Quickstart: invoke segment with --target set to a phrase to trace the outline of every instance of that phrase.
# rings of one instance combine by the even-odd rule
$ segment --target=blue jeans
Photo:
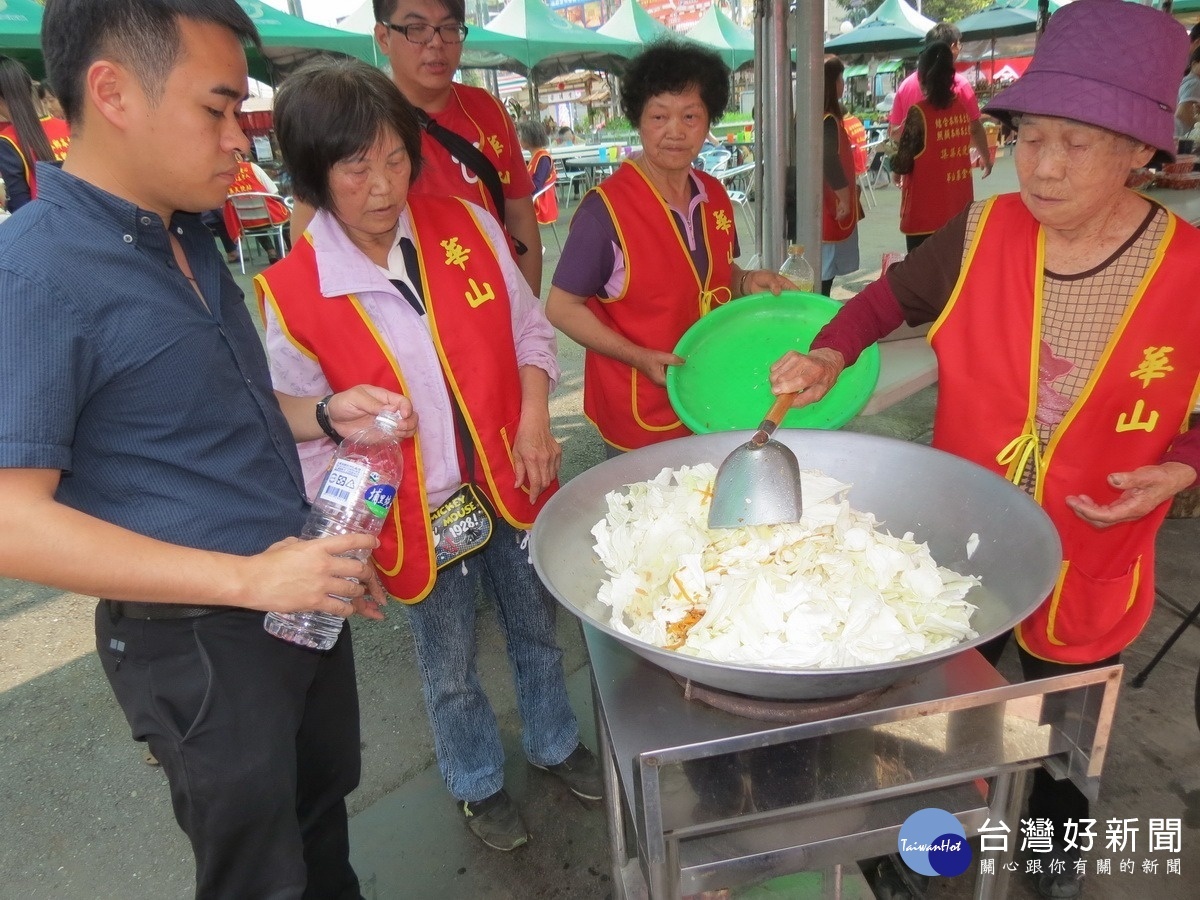
[[[556,603],[538,580],[523,544],[526,535],[497,516],[493,536],[482,551],[466,559],[466,575],[460,562],[439,571],[435,587],[422,602],[406,606],[414,636],[425,701],[432,728],[439,769],[452,795],[459,800],[479,801],[502,789],[504,756],[498,725],[476,671],[476,599],[480,586],[494,602],[515,682],[518,707],[523,724],[523,749],[530,763],[549,766],[563,761],[579,743],[578,724],[567,697],[561,652],[554,631]]]

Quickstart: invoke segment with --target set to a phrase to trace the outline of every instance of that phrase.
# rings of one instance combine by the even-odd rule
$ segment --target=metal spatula
[[[799,521],[803,510],[798,460],[790,448],[770,438],[791,405],[795,392],[778,396],[766,417],[750,440],[732,451],[720,465],[715,481],[708,522],[709,528],[733,528],[754,525],[768,525]]]

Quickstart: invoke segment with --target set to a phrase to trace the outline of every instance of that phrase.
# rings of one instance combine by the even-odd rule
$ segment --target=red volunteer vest
[[[542,192],[534,200],[535,213],[539,224],[551,224],[557,221],[559,210],[556,191],[553,187],[557,181],[557,172],[553,165],[552,159],[548,151],[544,148],[540,148],[533,151],[528,167],[529,175],[533,177],[541,159],[551,159],[550,175],[543,186]]]
[[[458,133],[476,146],[496,167],[506,198],[529,196],[532,190],[511,119],[505,109],[491,94],[479,88],[454,84],[449,107],[431,116],[440,123]],[[410,187],[409,196],[422,195],[459,197],[489,210],[499,223],[504,223],[504,210],[497,210],[485,185],[466,165],[460,162],[439,142],[422,129],[421,134],[422,171]]]
[[[734,233],[732,204],[718,180],[698,171],[709,200],[701,205],[702,233],[696,236],[705,243],[710,267],[706,278],[701,278],[666,202],[633,161],[627,161],[595,190],[608,208],[624,257],[627,284],[622,294],[605,300],[593,295],[586,304],[602,323],[639,345],[670,352],[687,329],[714,306],[729,301]],[[629,365],[589,350],[585,354],[584,412],[607,442],[622,449],[632,449],[691,434],[672,409],[665,389],[654,384]]]
[[[900,231],[908,236],[933,233],[973,201],[973,184],[970,158],[971,122],[957,95],[946,109],[936,109],[925,99],[915,105],[923,117],[925,139],[922,151],[915,156],[913,171],[903,178],[900,217]]]
[[[252,192],[265,193],[275,193],[260,180],[249,162],[240,161],[236,178],[227,195]],[[260,225],[275,224],[287,221],[290,213],[285,204],[278,200],[268,197],[266,204],[270,217],[261,221],[247,222],[247,226],[256,227]],[[237,240],[242,230],[241,222],[228,201],[223,208],[223,216],[228,233],[232,240]]]
[[[1065,559],[1054,592],[1015,632],[1022,646],[1036,656],[1061,663],[1088,664],[1121,652],[1142,630],[1153,605],[1155,534],[1170,505],[1166,503],[1139,521],[1098,529],[1079,518],[1066,506],[1065,497],[1084,493],[1103,505],[1120,495],[1106,483],[1107,474],[1155,464],[1185,426],[1200,383],[1200,342],[1188,337],[1200,332],[1200,308],[1178,300],[1191,294],[1196,259],[1200,257],[1200,232],[1171,214],[1166,236],[1084,390],[1041,452],[1034,498],[1052,519],[1062,540]],[[939,360],[939,398],[933,444],[1018,482],[1035,447],[1044,245],[1040,227],[1015,193],[989,200],[967,256],[968,262],[943,313],[929,333]],[[1005,527],[1000,515],[989,527]]]
[[[848,134],[835,117],[827,113],[825,119],[834,119],[837,129],[839,162],[849,187],[850,201],[846,218],[841,220],[836,218],[836,194],[828,182],[823,182],[823,196],[822,241],[828,243],[844,241],[853,233],[858,221],[858,199],[852,147]]]
[[[429,324],[449,389],[462,410],[476,450],[475,481],[501,516],[516,527],[527,529],[556,486],[552,485],[531,505],[526,489],[516,489],[511,447],[521,411],[521,388],[507,292],[497,255],[467,202],[452,198],[409,197],[409,206],[425,291]],[[290,255],[254,279],[260,305],[270,302],[283,328],[298,348],[318,360],[334,392],[367,382],[406,394],[402,349],[388,346],[355,295],[326,298],[320,294],[315,251],[307,234]],[[374,555],[389,593],[405,602],[416,603],[427,595],[437,580],[419,437],[403,444],[404,476]]]
[[[855,174],[863,174],[867,172],[868,163],[867,152],[868,137],[862,122],[857,116],[847,115],[843,117],[843,126],[852,147]]]
[[[62,162],[66,157],[70,141],[69,127],[64,120],[52,117],[44,117],[39,120],[43,130],[50,142],[55,161]],[[8,142],[20,157],[26,181],[29,186],[31,199],[37,199],[36,171],[18,140],[15,128],[11,122],[0,123],[0,139]]]

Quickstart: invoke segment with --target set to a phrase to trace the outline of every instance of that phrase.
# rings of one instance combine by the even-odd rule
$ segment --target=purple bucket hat
[[[1189,42],[1186,29],[1167,14],[1147,6],[1125,0],[1076,0],[1053,13],[1026,72],[1011,86],[999,92],[985,108],[985,112],[1007,122],[1020,113],[1068,118],[1126,135],[1175,156],[1174,113],[1178,91],[1188,56]]]

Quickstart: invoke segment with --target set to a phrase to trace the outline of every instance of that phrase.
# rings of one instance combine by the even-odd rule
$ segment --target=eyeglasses
[[[469,30],[465,24],[450,24],[435,26],[425,23],[416,23],[405,25],[399,25],[389,22],[379,22],[387,28],[404,35],[408,42],[420,45],[428,44],[433,40],[433,36],[436,31],[444,44],[459,44],[463,42]]]

